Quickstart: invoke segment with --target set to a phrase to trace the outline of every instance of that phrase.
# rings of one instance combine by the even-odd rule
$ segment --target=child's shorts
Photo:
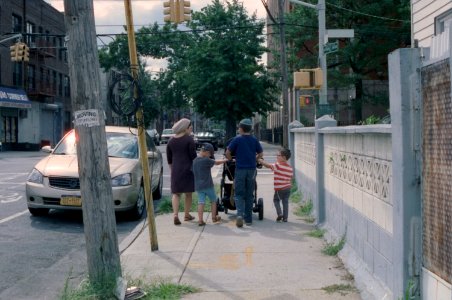
[[[204,204],[207,196],[212,203],[217,200],[215,199],[217,198],[216,195],[214,188],[215,187],[213,187],[197,191],[198,195],[198,204]]]

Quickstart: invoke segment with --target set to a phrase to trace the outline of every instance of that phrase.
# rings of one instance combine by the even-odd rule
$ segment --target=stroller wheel
[[[263,220],[264,211],[264,207],[263,200],[264,199],[260,198],[258,200],[258,216],[259,220]]]

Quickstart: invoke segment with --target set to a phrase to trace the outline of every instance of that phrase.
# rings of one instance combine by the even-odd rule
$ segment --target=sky
[[[126,32],[122,29],[126,22],[125,17],[124,0],[94,0],[94,11],[96,27],[96,34],[122,33]],[[150,25],[155,23],[164,24],[163,17],[163,4],[164,0],[131,0],[131,4],[134,24],[136,29],[142,26]],[[258,18],[266,18],[264,6],[260,0],[243,0],[241,1],[249,14],[256,13]],[[198,11],[212,2],[212,0],[191,0],[191,10]],[[164,61],[158,61],[150,59],[147,63],[149,67],[148,69],[157,71],[166,64]],[[64,0],[44,0],[60,11],[64,11]],[[111,39],[102,39],[107,43]]]

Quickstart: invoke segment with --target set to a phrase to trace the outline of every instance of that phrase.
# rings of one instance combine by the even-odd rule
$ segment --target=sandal
[[[179,216],[174,216],[174,225],[181,225],[181,223],[178,217]]]
[[[217,215],[213,217],[212,220],[213,223],[216,223],[221,221],[221,217],[218,215]]]
[[[189,214],[185,216],[184,221],[190,221],[195,219],[195,217],[194,217]]]
[[[198,222],[198,226],[204,226],[207,224],[203,221],[199,223]]]

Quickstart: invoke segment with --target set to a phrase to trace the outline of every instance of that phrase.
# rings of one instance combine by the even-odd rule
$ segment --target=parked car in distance
[[[203,131],[205,132],[201,132],[195,133],[194,138],[195,143],[197,148],[201,147],[203,143],[209,143],[213,145],[215,151],[217,151],[219,146],[219,135],[213,132],[209,131]]]
[[[43,151],[50,152],[50,154],[37,163],[29,175],[25,187],[28,210],[33,216],[46,215],[52,209],[81,210],[83,203],[81,196],[76,147],[76,132],[72,130],[52,149],[48,146],[43,147]],[[144,212],[146,207],[143,180],[143,175],[139,150],[137,129],[127,127],[105,126],[109,160],[114,207],[116,211],[126,211],[133,219],[140,219]],[[156,147],[148,134],[146,134],[146,141],[148,150],[146,154],[148,158],[150,175],[152,179],[151,188],[153,200],[158,200],[162,197],[163,174],[162,154]]]
[[[213,129],[212,132],[218,136],[218,147],[224,148],[225,144],[226,134],[224,130],[218,129]]]
[[[162,144],[167,144],[170,138],[171,138],[175,135],[172,130],[173,129],[164,129],[162,132],[161,138],[160,141]]]
[[[157,130],[155,129],[148,129],[147,131],[149,135],[153,140],[155,145],[160,145],[160,136]]]

